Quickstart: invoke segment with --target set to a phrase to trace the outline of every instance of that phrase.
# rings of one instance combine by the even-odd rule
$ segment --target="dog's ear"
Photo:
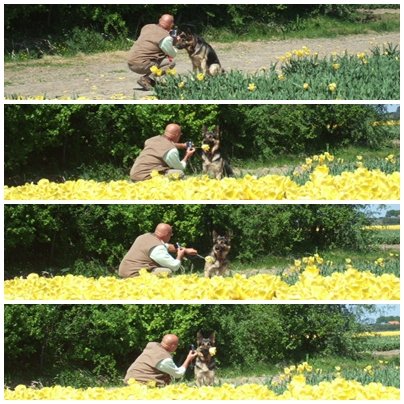
[[[202,344],[201,343],[203,339],[203,335],[200,329],[197,333],[197,342],[198,346]]]
[[[217,332],[213,331],[209,338],[211,342],[211,345],[214,346],[215,346],[215,343],[216,333]]]
[[[215,243],[217,239],[218,235],[218,233],[214,230],[213,229],[212,234],[213,242]]]

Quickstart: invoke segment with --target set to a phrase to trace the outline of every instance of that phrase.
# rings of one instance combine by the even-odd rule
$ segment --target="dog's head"
[[[218,146],[220,142],[220,131],[218,126],[212,131],[206,129],[208,128],[204,127],[203,126],[202,135],[202,144],[206,144],[210,146],[210,150],[212,150],[213,146],[217,145]]]
[[[231,248],[230,241],[230,235],[220,235],[214,231],[213,232],[213,244],[214,242],[213,249],[214,253],[223,257],[226,257],[229,252]]]
[[[178,49],[185,49],[193,53],[193,51],[195,47],[196,39],[196,35],[188,28],[183,29],[185,30],[180,31],[175,42],[175,47]]]
[[[197,337],[197,346],[200,351],[204,351],[209,352],[209,349],[215,347],[215,332],[211,333],[210,337],[205,337],[200,330],[199,332],[198,330]]]

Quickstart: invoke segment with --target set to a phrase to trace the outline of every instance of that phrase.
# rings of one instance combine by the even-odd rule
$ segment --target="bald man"
[[[171,175],[175,174],[182,178],[187,165],[187,162],[195,152],[195,148],[187,148],[186,143],[179,143],[182,133],[181,126],[175,123],[171,123],[166,126],[163,135],[155,136],[146,140],[144,148],[136,159],[130,171],[130,179],[133,181],[143,181],[151,178],[152,171],[156,171],[165,175]],[[180,161],[179,148],[186,150],[184,158]]]
[[[178,270],[185,255],[197,255],[197,250],[190,248],[177,248],[172,244],[168,244],[173,233],[172,228],[169,224],[161,223],[156,226],[154,233],[148,233],[138,236],[121,262],[119,269],[119,274],[122,278],[126,278],[139,276],[139,271],[144,268],[154,274],[167,273],[169,277],[174,272]],[[171,253],[177,254],[175,259],[170,253]]]
[[[123,382],[127,383],[130,378],[142,383],[155,382],[158,387],[163,387],[171,382],[172,379],[183,377],[187,368],[197,355],[196,351],[188,353],[187,357],[181,366],[177,367],[174,362],[171,354],[176,351],[180,339],[174,334],[166,334],[160,343],[154,342],[149,342],[142,353],[128,369]]]
[[[128,65],[129,69],[136,73],[144,75],[137,81],[142,90],[148,91],[155,85],[155,81],[150,76],[152,67],[154,66],[162,70],[163,74],[169,68],[173,68],[175,64],[173,60],[177,53],[174,43],[175,37],[171,36],[170,32],[174,26],[174,16],[165,14],[160,17],[158,24],[148,24],[143,27],[138,38],[129,51],[128,60]]]

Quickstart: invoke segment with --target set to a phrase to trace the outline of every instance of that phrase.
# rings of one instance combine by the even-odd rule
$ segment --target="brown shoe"
[[[142,90],[146,91],[150,91],[155,85],[156,84],[154,80],[147,76],[143,76],[137,81],[137,85],[138,83],[142,89]]]

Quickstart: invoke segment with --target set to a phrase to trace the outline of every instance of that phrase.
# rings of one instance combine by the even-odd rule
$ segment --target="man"
[[[172,123],[167,125],[163,135],[159,135],[148,139],[145,143],[144,148],[135,161],[130,171],[130,177],[132,181],[143,181],[151,178],[152,171],[156,171],[163,174],[169,175],[176,174],[180,177],[184,177],[184,171],[186,167],[188,159],[195,153],[195,147],[187,148],[184,158],[180,161],[178,148],[186,148],[186,144],[178,144],[179,140],[182,134],[181,126],[177,124]]]
[[[169,224],[161,223],[156,226],[154,233],[148,233],[138,236],[122,261],[119,267],[119,275],[123,278],[134,277],[139,276],[140,269],[144,268],[154,274],[166,273],[169,275],[178,270],[185,255],[197,255],[197,250],[190,248],[177,248],[172,244],[168,244],[173,233],[172,228]],[[175,260],[169,253],[176,253]]]
[[[169,34],[174,26],[174,17],[166,13],[160,17],[158,24],[148,24],[143,27],[138,38],[130,50],[128,57],[128,63],[129,69],[136,73],[144,75],[137,82],[143,90],[148,91],[155,85],[155,81],[150,76],[152,66],[162,69],[163,73],[169,68],[173,68],[176,64],[171,60],[176,56],[177,50],[173,45],[174,37]]]
[[[197,355],[196,351],[190,351],[187,356],[183,364],[179,367],[176,366],[171,355],[177,348],[179,340],[177,336],[173,334],[168,334],[163,337],[161,343],[153,342],[148,343],[146,347],[142,353],[129,368],[123,381],[127,383],[130,378],[142,383],[155,382],[159,388],[171,383],[172,378],[180,378],[184,375],[187,368],[192,361]]]

